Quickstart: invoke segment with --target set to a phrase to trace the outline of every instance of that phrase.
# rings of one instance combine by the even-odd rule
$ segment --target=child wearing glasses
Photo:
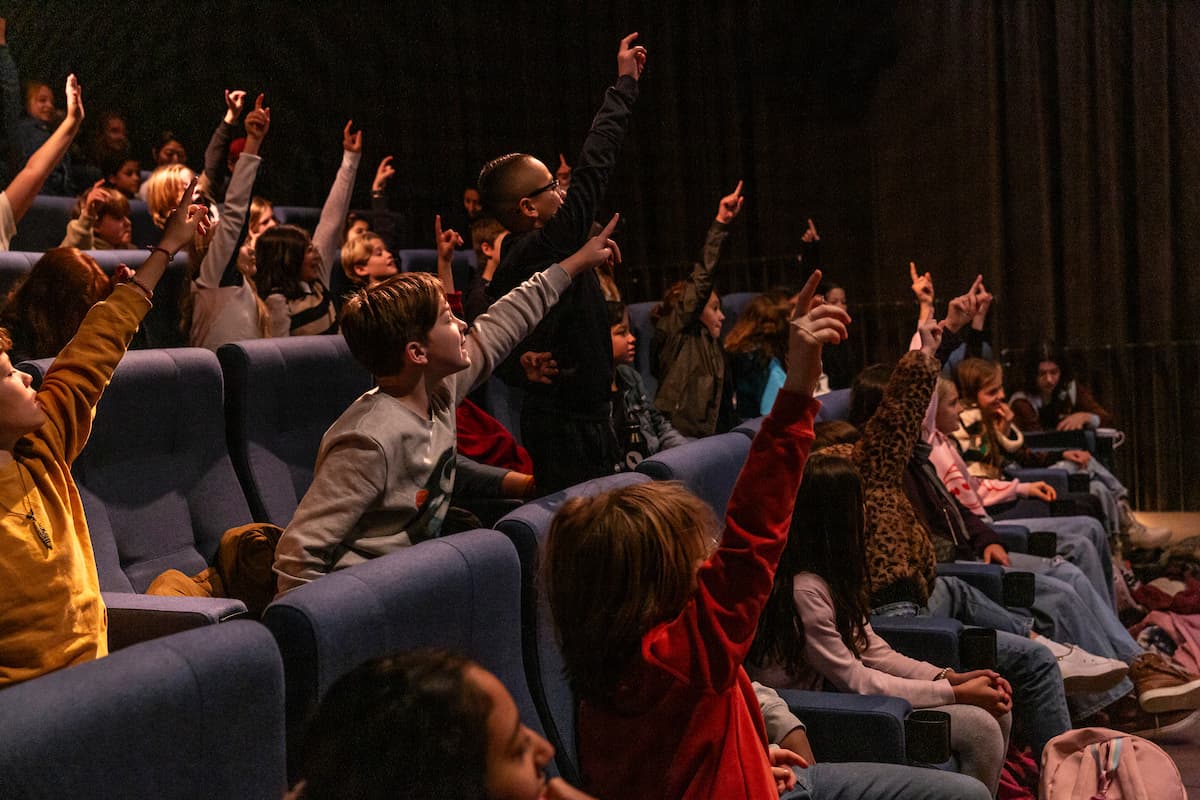
[[[539,271],[572,253],[586,240],[619,152],[638,92],[638,82],[646,62],[646,48],[634,44],[636,32],[622,39],[618,53],[619,78],[606,93],[573,171],[570,192],[566,193],[544,163],[528,154],[514,153],[499,157],[483,166],[478,183],[484,209],[511,232],[502,242],[500,262],[487,291],[496,300]],[[612,350],[605,297],[598,277],[590,271],[573,284],[513,356],[517,358],[524,352],[551,352],[560,372],[549,385],[517,379],[527,391],[521,419],[523,440],[533,458],[537,485],[546,493],[611,472],[619,456],[617,443],[610,426]]]

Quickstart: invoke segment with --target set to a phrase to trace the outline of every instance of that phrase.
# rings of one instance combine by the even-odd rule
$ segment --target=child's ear
[[[492,242],[486,241],[480,242],[480,249],[486,259],[491,259],[495,253],[495,248]]]
[[[366,278],[368,275],[366,262],[354,264],[353,269],[354,274],[359,277]]]
[[[423,366],[428,363],[428,356],[425,347],[421,342],[411,341],[405,345],[405,354],[406,360],[410,363]]]

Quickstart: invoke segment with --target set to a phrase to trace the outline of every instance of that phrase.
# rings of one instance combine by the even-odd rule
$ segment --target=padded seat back
[[[155,577],[171,567],[191,576],[211,564],[225,530],[251,522],[250,513],[226,448],[221,373],[216,356],[206,349],[180,348],[127,352],[98,406],[91,437],[72,468],[88,516],[102,589],[144,592]],[[26,363],[39,385],[52,360],[45,359]],[[112,550],[128,583],[112,572]],[[111,544],[102,540],[111,534]]]
[[[477,530],[436,539],[328,575],[277,598],[264,612],[263,623],[273,632],[283,657],[286,681],[289,749],[295,757],[304,721],[334,681],[359,664],[371,658],[421,647],[441,647],[459,650],[495,674],[511,692],[526,725],[541,730],[526,683],[521,651],[520,566],[512,543],[495,531]]]
[[[402,273],[419,271],[437,273],[437,251],[433,249],[401,249],[394,254],[399,269]],[[452,259],[452,270],[456,289],[465,290],[476,265],[475,251],[469,250],[456,250]]]
[[[578,781],[575,731],[576,706],[574,696],[565,678],[562,659],[556,640],[548,603],[540,583],[541,555],[553,517],[562,504],[572,497],[589,496],[619,488],[649,482],[649,477],[636,473],[624,473],[585,482],[524,505],[501,519],[495,526],[513,542],[520,560],[523,651],[528,684],[547,736],[557,750],[556,761],[560,770],[569,781]]]
[[[31,270],[36,258],[40,258],[41,253],[31,253],[16,251],[0,251],[0,299],[6,299],[11,292],[22,282]]]
[[[850,408],[851,389],[838,389],[817,397],[822,405],[816,417],[816,422],[823,422],[837,420],[844,421],[848,419]]]
[[[319,444],[328,427],[361,395],[373,386],[372,375],[354,359],[341,335],[252,340],[224,345],[217,352],[224,376],[229,451],[254,519],[286,527],[312,480]]]
[[[37,195],[24,216],[18,224],[17,232],[10,242],[10,249],[22,251],[39,252],[59,246],[66,233],[66,228],[76,201],[76,197],[62,197],[46,195]]]
[[[234,621],[136,644],[95,661],[64,669],[0,691],[0,798],[143,798],[279,800],[285,788],[283,674],[280,656],[269,633],[257,623]]]
[[[651,345],[654,337],[655,327],[650,313],[659,302],[631,303],[628,307],[631,328],[636,337],[636,348],[634,366],[641,376],[646,387],[648,399],[653,401],[657,388],[657,380],[653,374],[653,366],[651,362]]]
[[[677,480],[709,505],[719,520],[723,518],[732,490],[750,449],[751,439],[742,433],[732,432],[698,439],[681,446],[662,451],[642,461],[636,470],[656,480]]]

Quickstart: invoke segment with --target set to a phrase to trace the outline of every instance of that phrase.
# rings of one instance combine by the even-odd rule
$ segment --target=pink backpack
[[[1158,746],[1143,738],[1104,728],[1092,728],[1071,730],[1052,739],[1043,752],[1040,795],[1043,800],[1186,800],[1186,792],[1178,769],[1170,757]]]

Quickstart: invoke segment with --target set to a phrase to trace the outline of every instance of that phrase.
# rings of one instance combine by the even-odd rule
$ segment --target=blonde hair
[[[357,266],[365,265],[375,251],[375,243],[383,241],[379,236],[368,231],[345,242],[341,249],[341,261],[342,269],[347,278],[354,284],[364,284],[367,280],[355,272]]]
[[[194,173],[186,166],[179,163],[156,168],[145,183],[147,204],[153,221],[158,228],[163,229],[169,216],[179,203],[183,192],[192,179]]]
[[[578,697],[602,702],[610,696],[629,661],[637,652],[643,636],[653,627],[678,615],[695,592],[695,574],[699,563],[708,556],[718,528],[714,516],[707,505],[677,482],[655,482],[616,489],[596,496],[570,499],[556,514],[546,541],[544,579],[568,679]]]

